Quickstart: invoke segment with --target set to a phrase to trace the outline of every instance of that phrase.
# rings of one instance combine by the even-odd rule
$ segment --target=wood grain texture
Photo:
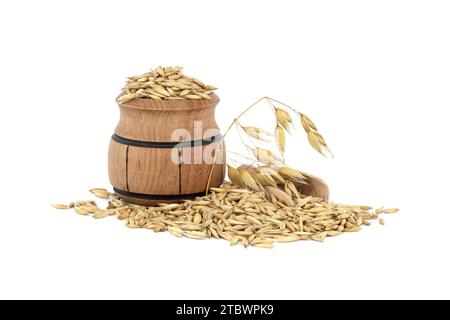
[[[143,148],[130,146],[128,160],[128,180],[129,192],[145,194],[176,195],[180,193],[179,186],[179,166],[172,161],[172,149]],[[175,152],[176,162],[178,158],[177,152]]]
[[[206,192],[207,183],[212,164],[201,155],[210,153],[211,159],[216,149],[219,153],[215,170],[210,186],[215,187],[220,186],[223,182],[225,170],[225,165],[222,160],[224,149],[223,140],[220,147],[216,148],[218,141],[206,145],[191,147],[183,147],[174,149],[153,147],[131,146],[112,141],[110,145],[109,158],[109,172],[111,184],[118,189],[138,194],[151,195],[173,196],[203,192]],[[137,99],[120,105],[121,116],[115,132],[118,136],[133,140],[152,142],[162,142],[187,141],[207,139],[218,134],[219,130],[215,118],[215,107],[220,100],[214,93],[211,100],[204,99],[198,100],[166,100],[162,101],[146,99]],[[134,198],[129,196],[121,196],[127,201],[134,203],[148,205],[154,204],[159,201]],[[187,135],[173,137],[173,131],[181,128]],[[196,121],[202,122],[200,128],[195,126]],[[179,161],[182,154],[186,155],[182,162]],[[163,202],[172,202],[165,198]]]
[[[201,135],[209,129],[219,130],[215,118],[215,107],[220,100],[217,95],[213,94],[211,100],[202,99],[200,100],[164,100],[136,99],[120,105],[120,120],[114,132],[122,137],[130,139],[143,141],[164,142],[179,140],[179,136],[173,139],[172,135],[175,130],[182,128],[187,130],[191,136],[188,140],[197,140],[210,137],[216,134],[212,133],[206,137]],[[196,135],[194,131],[194,126],[196,121],[201,121],[202,126],[200,136]]]
[[[300,193],[307,196],[310,196],[322,198],[325,201],[329,201],[329,188],[327,184],[321,179],[313,175],[304,172],[300,172],[307,178],[308,185],[298,184],[296,184],[297,188],[298,188]]]
[[[202,192],[206,192],[206,188],[210,172],[213,165],[204,163],[196,164],[194,160],[195,154],[203,154],[203,158],[207,157],[212,160],[207,163],[212,163],[215,152],[219,153],[216,159],[216,167],[213,173],[210,183],[211,187],[217,187],[221,185],[224,179],[224,167],[222,164],[224,159],[223,154],[224,151],[223,140],[219,146],[217,142],[207,146],[200,146],[192,148],[183,148],[181,152],[181,177],[180,181],[181,189],[181,194],[186,194]],[[188,157],[191,163],[185,163],[185,157]]]
[[[122,190],[128,191],[127,184],[127,177],[126,162],[127,152],[128,146],[118,143],[111,139],[109,148],[108,165],[109,176],[111,185]]]

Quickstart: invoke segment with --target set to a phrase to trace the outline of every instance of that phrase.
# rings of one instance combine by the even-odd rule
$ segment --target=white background
[[[448,185],[449,181],[450,33],[450,4],[445,1],[51,1],[2,1],[0,5],[0,132],[1,136],[0,181],[0,298],[204,298],[288,298],[450,298]],[[309,148],[304,135],[300,134],[288,142],[288,159],[291,165],[322,177],[329,183],[333,201],[401,208],[400,213],[386,217],[386,226],[375,225],[360,232],[329,239],[325,243],[305,242],[276,245],[273,250],[227,246],[226,241],[178,239],[165,233],[127,229],[116,219],[95,220],[67,211],[57,211],[50,207],[51,203],[91,198],[88,188],[109,186],[107,174],[107,150],[110,137],[118,120],[118,109],[114,101],[126,76],[143,72],[157,65],[184,65],[186,73],[218,86],[221,99],[217,112],[218,121],[222,129],[246,106],[265,95],[284,101],[310,116],[317,124],[335,153],[335,159],[324,159]],[[261,112],[249,122],[256,124],[266,113]]]

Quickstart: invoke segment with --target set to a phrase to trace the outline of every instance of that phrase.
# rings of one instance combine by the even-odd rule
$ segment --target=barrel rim
[[[212,108],[216,106],[219,103],[220,99],[215,93],[211,93],[211,100],[206,99],[192,100],[187,99],[179,100],[155,100],[151,99],[139,98],[123,103],[119,103],[118,99],[124,94],[119,95],[116,99],[116,101],[120,107],[122,107],[140,110],[165,111],[171,111],[194,110]]]

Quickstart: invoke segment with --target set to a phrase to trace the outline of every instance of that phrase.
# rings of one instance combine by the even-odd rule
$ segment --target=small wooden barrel
[[[177,202],[205,194],[209,176],[212,166],[212,159],[216,156],[216,163],[211,180],[210,186],[215,187],[220,186],[223,182],[225,170],[225,154],[223,140],[220,134],[215,118],[215,107],[219,101],[218,95],[213,94],[211,100],[204,99],[198,100],[164,100],[136,99],[119,105],[120,109],[120,120],[111,139],[109,150],[109,178],[115,192],[123,199],[128,202],[145,205],[152,205],[163,202]]]

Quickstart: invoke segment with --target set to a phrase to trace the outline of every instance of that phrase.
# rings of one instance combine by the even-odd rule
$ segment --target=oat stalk
[[[318,131],[314,123],[304,114],[282,102],[265,96],[261,98],[241,112],[231,123],[219,141],[219,146],[233,127],[235,125],[242,143],[245,147],[254,157],[253,163],[278,167],[282,165],[287,168],[284,164],[284,159],[286,147],[286,133],[290,133],[293,124],[293,120],[290,114],[284,109],[274,105],[276,103],[290,110],[298,116],[303,128],[307,134],[308,140],[311,146],[318,152],[325,156],[325,151],[332,155],[331,151],[326,143],[324,138]],[[281,158],[269,150],[258,148],[250,138],[250,140],[254,147],[249,146],[243,139],[240,130],[246,133],[247,136],[256,140],[265,141],[265,136],[273,135],[266,131],[257,127],[252,127],[244,126],[240,123],[240,119],[249,111],[257,105],[264,99],[275,114],[276,124],[274,134],[278,149]],[[294,169],[288,168],[292,170],[290,176],[277,175],[271,174],[269,179],[274,179],[284,186],[281,189],[285,188],[285,179],[294,183],[298,183],[302,184],[307,183],[306,180],[297,178],[301,173]],[[206,194],[209,192],[211,180],[215,169],[217,157],[215,152],[207,183]]]

